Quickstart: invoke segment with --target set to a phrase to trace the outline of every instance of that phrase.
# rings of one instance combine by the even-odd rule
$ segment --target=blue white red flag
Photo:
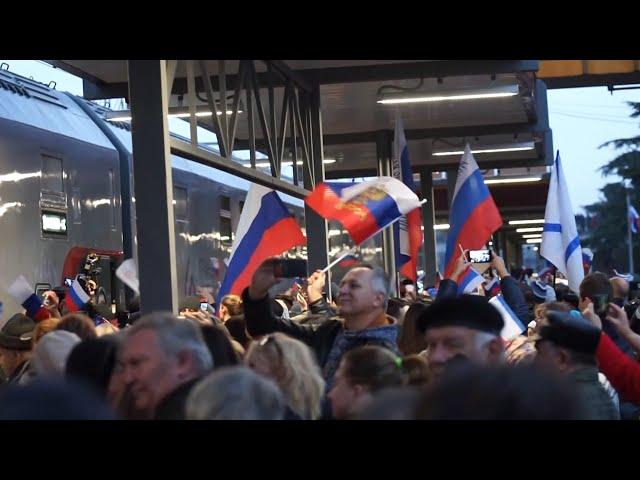
[[[378,177],[372,180],[358,183],[347,183],[327,182],[319,183],[313,191],[305,198],[305,203],[325,219],[339,221],[347,231],[355,243],[359,245],[397,219],[420,206],[420,201],[415,193],[400,181],[391,177]]]
[[[470,266],[461,276],[458,281],[458,294],[468,293],[476,289],[484,281],[484,277],[481,274],[477,273],[475,269]]]
[[[216,305],[221,305],[222,298],[228,294],[240,294],[250,284],[253,274],[263,261],[270,257],[281,254],[296,246],[306,244],[306,239],[296,221],[278,195],[274,190],[256,184],[252,184],[247,195],[239,221],[232,249],[225,276],[217,296]]]
[[[71,285],[65,298],[66,303],[69,311],[72,312],[83,310],[90,299],[90,297],[84,289],[76,277]]]
[[[38,322],[50,317],[50,314],[47,309],[43,306],[41,298],[37,295],[24,276],[20,275],[11,285],[7,290],[10,296],[26,310],[26,315],[35,321]]]
[[[454,268],[455,262],[462,253],[459,244],[464,250],[471,249],[481,249],[487,242],[493,233],[502,226],[502,220],[498,210],[467,143],[458,171],[458,174],[451,207],[449,223],[450,227],[447,237],[445,259],[445,278],[449,278]]]

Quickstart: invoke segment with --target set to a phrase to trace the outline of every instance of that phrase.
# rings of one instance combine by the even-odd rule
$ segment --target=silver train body
[[[131,132],[126,124],[114,124],[100,118],[105,110],[92,103],[51,89],[36,82],[0,69],[0,290],[0,300],[4,305],[4,320],[21,308],[7,293],[7,287],[21,274],[33,285],[41,282],[59,286],[66,253],[74,246],[123,251],[120,170],[122,148],[131,153]],[[174,208],[179,296],[203,293],[212,301],[226,270],[224,261],[229,257],[232,239],[250,182],[174,155],[173,160]],[[282,194],[283,199],[301,223],[303,212],[302,201]],[[120,141],[120,151],[105,132],[105,127]],[[131,226],[135,244],[135,208],[133,208]],[[88,115],[86,106],[97,115]],[[135,182],[130,178],[131,192]]]

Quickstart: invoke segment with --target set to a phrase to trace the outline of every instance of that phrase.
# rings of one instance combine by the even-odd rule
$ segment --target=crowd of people
[[[134,301],[126,326],[120,325],[109,309],[89,302],[81,312],[66,312],[63,288],[45,292],[42,307],[49,311],[48,318],[32,318],[20,311],[10,317],[0,331],[0,419],[313,420],[376,419],[512,419],[599,420],[640,419],[640,311],[626,279],[597,272],[585,276],[577,293],[555,283],[549,275],[532,278],[507,269],[502,258],[494,253],[483,284],[471,294],[460,294],[458,282],[470,265],[464,254],[459,257],[453,273],[436,287],[418,291],[413,281],[403,281],[397,298],[390,298],[390,277],[379,267],[359,263],[349,270],[337,285],[327,285],[325,273],[316,270],[299,289],[275,296],[269,294],[280,281],[269,259],[260,266],[241,295],[226,295],[219,305],[202,309],[203,299],[197,296],[183,298],[177,316],[167,312],[137,313]],[[520,335],[504,338],[505,318],[489,300],[499,294],[524,327]]]

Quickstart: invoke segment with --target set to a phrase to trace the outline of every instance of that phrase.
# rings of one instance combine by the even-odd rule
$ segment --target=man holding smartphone
[[[528,309],[525,297],[518,283],[510,274],[506,267],[503,258],[491,251],[490,258],[490,266],[494,268],[500,279],[500,289],[505,301],[518,317],[521,322],[526,325],[530,322]],[[458,296],[458,286],[457,282],[460,277],[472,264],[467,259],[469,256],[465,250],[464,254],[459,256],[453,272],[450,277],[441,281],[438,292],[437,299],[452,297]]]
[[[396,351],[397,329],[396,321],[385,313],[389,295],[389,277],[382,269],[365,265],[352,268],[343,278],[339,287],[337,302],[341,314],[327,320],[318,326],[298,324],[288,319],[276,317],[270,309],[269,289],[280,282],[273,265],[278,259],[267,259],[254,273],[250,286],[243,291],[242,295],[248,332],[255,337],[279,331],[308,344],[315,352],[329,391],[332,385],[332,380],[343,354],[350,349],[367,344],[379,345]],[[309,285],[316,284],[317,277],[325,274],[318,270],[309,279]]]

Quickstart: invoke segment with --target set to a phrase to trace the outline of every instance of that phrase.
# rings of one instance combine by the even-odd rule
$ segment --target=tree
[[[617,139],[605,143],[598,148],[613,145],[615,149],[625,150],[607,164],[599,169],[604,176],[617,175],[624,180],[620,182],[607,184],[600,190],[604,196],[604,200],[584,207],[588,215],[595,220],[589,225],[589,234],[583,243],[594,251],[594,269],[609,271],[614,268],[626,271],[627,259],[627,223],[626,192],[624,181],[628,180],[631,184],[630,201],[632,205],[638,205],[639,196],[637,192],[640,187],[640,135],[634,137]],[[640,118],[640,102],[626,102],[633,110],[631,118]],[[639,266],[640,254],[638,250],[639,242],[637,238],[633,238],[634,252],[634,265]]]

